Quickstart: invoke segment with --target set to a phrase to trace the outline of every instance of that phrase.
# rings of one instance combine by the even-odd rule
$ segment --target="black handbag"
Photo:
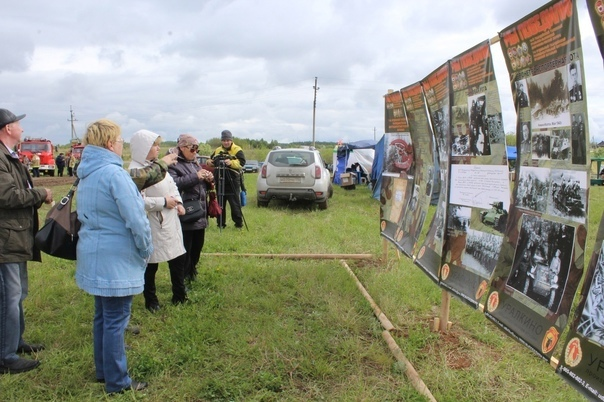
[[[194,222],[204,217],[204,211],[202,207],[201,201],[193,199],[194,200],[189,200],[183,201],[183,206],[185,210],[185,215],[180,215],[179,217],[182,223],[189,223]]]
[[[62,198],[60,202],[53,206],[47,213],[44,226],[39,230],[35,236],[35,244],[39,249],[47,254],[60,258],[71,260],[76,260],[76,250],[78,238],[78,232],[81,225],[77,218],[77,211],[71,211],[72,199],[79,182],[79,177],[74,183],[66,196]]]

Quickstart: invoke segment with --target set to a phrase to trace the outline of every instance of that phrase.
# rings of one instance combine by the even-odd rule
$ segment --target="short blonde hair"
[[[121,128],[117,124],[110,120],[106,119],[100,119],[90,124],[87,128],[86,134],[84,135],[83,142],[84,145],[93,145],[106,148],[108,141],[115,142],[121,134]]]

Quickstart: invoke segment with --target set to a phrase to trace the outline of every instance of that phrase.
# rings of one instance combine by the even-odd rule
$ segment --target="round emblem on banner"
[[[398,242],[400,242],[402,239],[404,235],[404,231],[400,229],[398,231],[397,229],[396,240]]]
[[[570,367],[575,367],[581,362],[582,358],[582,351],[581,344],[579,338],[575,337],[567,344],[564,357],[565,359],[565,363]]]
[[[385,220],[382,220],[380,226],[381,226],[381,230],[383,231],[387,228],[386,227],[387,224]]]
[[[420,259],[422,258],[425,253],[425,248],[427,247],[423,246],[422,246],[420,250],[417,258]]]
[[[485,293],[488,285],[486,280],[483,280],[480,284],[477,290],[476,295],[476,300],[480,300]]]
[[[498,307],[499,303],[499,295],[497,291],[493,291],[489,296],[487,302],[487,312],[491,312],[495,311]]]
[[[542,341],[542,353],[547,354],[553,350],[557,342],[559,337],[559,333],[557,329],[554,327],[550,327],[550,329],[546,332],[544,337]]]
[[[441,269],[441,275],[440,275],[442,280],[446,280],[448,277],[450,273],[450,268],[448,264],[444,264]]]

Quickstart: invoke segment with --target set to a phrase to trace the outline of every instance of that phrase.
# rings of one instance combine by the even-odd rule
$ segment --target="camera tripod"
[[[240,197],[240,194],[235,194],[225,193],[225,184],[228,183],[231,191],[235,192],[237,188],[229,172],[224,160],[220,160],[216,162],[215,171],[215,177],[217,196],[218,202],[223,209],[221,216],[218,217],[219,223],[219,230],[222,231],[222,229],[225,224],[226,218],[224,209],[226,208],[226,204],[225,195],[231,195],[234,197]],[[241,204],[239,200],[239,208],[245,228],[249,231],[249,228],[247,222],[243,213]],[[233,206],[230,205],[232,214]]]

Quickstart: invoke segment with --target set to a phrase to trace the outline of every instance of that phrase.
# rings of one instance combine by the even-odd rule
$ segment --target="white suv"
[[[269,152],[258,176],[257,183],[257,201],[258,207],[267,207],[271,199],[279,199],[289,201],[307,200],[316,202],[320,209],[327,209],[328,199],[334,194],[329,173],[318,151],[313,149],[274,149]]]

